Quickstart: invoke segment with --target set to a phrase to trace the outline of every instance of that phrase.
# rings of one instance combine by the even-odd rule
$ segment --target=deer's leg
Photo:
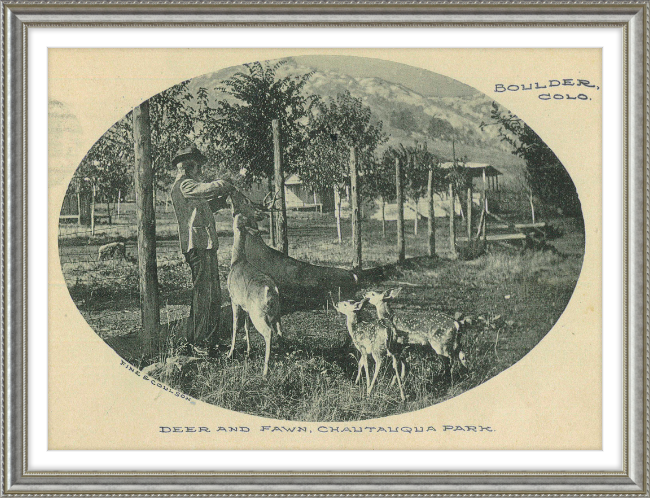
[[[265,341],[266,342],[265,347],[265,361],[263,371],[263,375],[264,379],[267,376],[269,359],[270,358],[271,346],[271,337],[272,339],[271,329],[269,328],[268,332],[264,335]]]
[[[235,345],[237,331],[240,311],[240,306],[234,303],[232,303],[233,320],[232,335],[231,347],[227,357],[228,358],[232,357]]]
[[[247,348],[246,353],[248,357],[250,354],[250,341],[249,336],[250,318],[247,314],[244,321],[245,337],[246,335],[246,337]]]
[[[266,377],[268,370],[268,365],[270,356],[273,331],[273,327],[268,317],[263,315],[254,314],[250,315],[252,323],[265,340],[265,358],[263,370],[263,377]]]
[[[373,353],[372,355],[375,362],[375,370],[374,372],[372,381],[368,388],[367,394],[370,395],[371,392],[373,388],[379,373],[381,367],[382,361],[381,356]]]
[[[402,381],[399,374],[397,366],[397,359],[393,354],[392,358],[392,362],[394,371],[395,372],[394,379],[397,379],[398,384],[402,401],[405,401],[405,397],[402,384]],[[404,365],[402,362],[402,366]]]
[[[272,327],[277,336],[276,338],[277,344],[278,345],[280,349],[284,349],[284,339],[282,335],[282,333],[280,317],[278,316],[275,322],[274,321],[274,326]]]

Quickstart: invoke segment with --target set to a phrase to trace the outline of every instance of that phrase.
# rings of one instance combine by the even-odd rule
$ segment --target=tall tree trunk
[[[140,297],[142,324],[142,338],[145,354],[149,355],[153,354],[153,345],[158,336],[160,317],[156,254],[156,234],[153,174],[151,163],[151,136],[149,110],[149,102],[145,101],[133,110],[133,122],[135,165],[134,183],[136,195],[136,212],[138,228],[138,258],[140,289]]]
[[[534,207],[532,191],[530,191],[529,194],[529,201],[531,209],[532,224],[533,223],[534,225],[536,217],[535,216],[535,207]]]
[[[456,248],[455,241],[456,243],[455,234],[455,196],[452,183],[449,184],[449,204],[450,208],[449,219],[449,231],[450,249],[453,257],[457,256],[456,255]]]
[[[414,201],[414,210],[415,214],[414,225],[414,234],[417,238],[418,232],[418,226],[419,210],[418,201],[416,198]]]
[[[435,248],[435,212],[433,200],[433,169],[430,167],[428,175],[427,200],[428,220],[427,219],[428,239],[428,253],[430,257],[434,257],[436,255]]]
[[[386,235],[386,228],[385,207],[385,200],[383,196],[381,198],[381,207],[382,227],[382,235],[385,239]]]
[[[341,201],[342,203],[340,189],[337,184],[334,188],[335,215],[337,230],[337,240],[340,245],[342,242],[341,213]]]
[[[108,223],[110,225],[112,225],[112,221],[111,210],[110,201],[107,200],[107,205]]]
[[[402,263],[405,259],[404,221],[404,210],[403,191],[401,167],[400,159],[396,158],[395,162],[396,172],[396,186],[397,208],[397,240],[398,262]]]
[[[275,217],[274,212],[272,209],[269,213],[269,228],[270,242],[270,246],[274,248],[276,247],[276,240]],[[268,180],[268,191],[273,197],[274,189],[273,184],[273,180],[270,175],[267,180]]]
[[[355,147],[350,147],[350,162],[349,166],[350,170],[351,213],[353,248],[353,262],[352,264],[353,270],[360,270],[362,267],[362,252],[361,229],[361,223],[359,205],[359,196],[357,182],[357,159]]]
[[[467,224],[467,232],[468,242],[471,242],[472,238],[472,220],[473,198],[472,200],[473,195],[472,186],[470,185],[467,191],[467,216],[466,220]]]
[[[118,190],[117,209],[117,218],[118,222],[120,218],[120,213],[121,195],[121,190]]]
[[[275,181],[276,192],[278,193],[278,199],[280,203],[280,210],[278,211],[277,222],[278,235],[277,236],[277,249],[288,256],[288,238],[287,231],[286,208],[284,186],[284,181],[280,129],[279,120],[273,120],[272,124],[274,148],[274,159]]]

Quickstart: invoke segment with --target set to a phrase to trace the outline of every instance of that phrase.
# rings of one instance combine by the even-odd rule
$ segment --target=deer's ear
[[[392,289],[388,291],[388,295],[384,297],[385,300],[389,300],[396,299],[402,291],[402,287],[398,287],[400,288]]]

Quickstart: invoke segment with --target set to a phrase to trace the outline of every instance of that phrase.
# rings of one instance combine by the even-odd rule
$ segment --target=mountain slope
[[[287,63],[278,69],[277,76],[298,75],[314,72],[303,90],[308,94],[316,94],[325,99],[336,98],[337,94],[347,91],[353,96],[360,99],[372,109],[373,119],[383,122],[383,129],[390,136],[387,145],[422,143],[426,142],[431,150],[446,159],[451,160],[453,156],[451,133],[444,133],[439,138],[433,139],[428,131],[432,119],[447,123],[444,128],[453,127],[455,138],[455,153],[457,158],[465,158],[469,161],[490,163],[505,174],[503,179],[506,184],[512,181],[520,181],[523,176],[523,161],[511,154],[509,145],[501,141],[495,126],[480,128],[481,122],[489,122],[492,100],[478,92],[454,96],[425,96],[401,84],[387,81],[379,77],[353,76],[339,72],[321,69],[299,63],[293,58]],[[244,68],[238,67],[196,78],[191,83],[192,88],[206,87],[214,101],[228,97],[214,89],[224,80]]]

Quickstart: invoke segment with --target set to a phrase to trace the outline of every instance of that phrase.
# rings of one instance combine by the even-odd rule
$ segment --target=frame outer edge
[[[24,377],[26,338],[26,284],[25,275],[26,237],[24,233],[26,208],[26,118],[27,108],[24,81],[25,74],[23,38],[27,29],[15,11],[1,1],[2,8],[3,52],[4,149],[3,159],[4,179],[3,190],[4,230],[4,271],[3,280],[4,302],[3,367],[1,372],[4,391],[3,430],[4,444],[1,495],[8,493],[47,493],[52,491],[52,481],[47,477],[41,486],[23,477],[23,464],[26,460],[26,448],[23,443],[23,433],[26,429],[26,403]],[[650,187],[647,171],[648,135],[648,3],[640,6],[629,26],[629,66],[627,70],[628,110],[627,135],[628,142],[627,161],[630,187],[628,191],[629,225],[628,240],[629,270],[628,293],[630,314],[628,318],[629,353],[627,402],[630,416],[628,429],[629,459],[628,475],[632,481],[620,478],[618,492],[648,495],[648,454],[650,441],[646,432],[649,403],[647,336],[650,317],[646,308],[650,283]],[[118,492],[131,495],[134,489],[123,489],[99,478],[90,487],[83,477],[77,481],[80,488],[69,482],[56,492],[86,492],[95,487],[94,492],[110,492],[109,486]],[[231,493],[241,492],[242,484],[225,479],[225,485]],[[272,478],[255,491],[275,491]],[[145,484],[140,492],[161,492],[159,486]],[[410,491],[429,492],[428,486],[419,487],[415,478]],[[399,491],[398,487],[386,485],[382,493]],[[587,493],[603,493],[587,486],[579,486]],[[336,477],[324,485],[336,489]],[[298,489],[295,482],[285,486],[294,492]],[[348,492],[354,492],[354,486],[348,486],[342,481]],[[610,484],[609,493],[617,488]]]
[[[5,100],[4,170],[5,248],[5,328],[4,335],[5,363],[3,372],[5,395],[4,423],[5,437],[4,481],[3,491],[7,492],[21,478],[24,452],[23,441],[23,417],[25,408],[23,404],[23,364],[24,289],[24,253],[23,226],[24,190],[25,186],[23,142],[27,131],[23,126],[25,116],[23,84],[23,24],[7,6],[3,4],[4,53],[5,88],[3,96]]]
[[[624,126],[628,149],[624,158],[624,165],[627,169],[627,177],[624,184],[624,211],[627,215],[627,233],[624,225],[624,247],[628,260],[622,272],[627,273],[627,302],[623,303],[623,311],[628,313],[624,331],[627,335],[627,374],[628,378],[627,395],[627,427],[624,413],[623,423],[629,447],[627,455],[622,456],[627,459],[627,473],[639,488],[647,493],[645,452],[647,443],[644,430],[647,381],[645,377],[646,356],[644,346],[647,330],[644,326],[646,293],[644,263],[648,255],[647,239],[648,235],[648,221],[645,215],[647,207],[646,166],[645,161],[647,144],[647,77],[648,9],[647,4],[628,24],[628,35],[626,51],[628,66],[625,70],[624,90],[627,94],[627,101],[624,100]]]

